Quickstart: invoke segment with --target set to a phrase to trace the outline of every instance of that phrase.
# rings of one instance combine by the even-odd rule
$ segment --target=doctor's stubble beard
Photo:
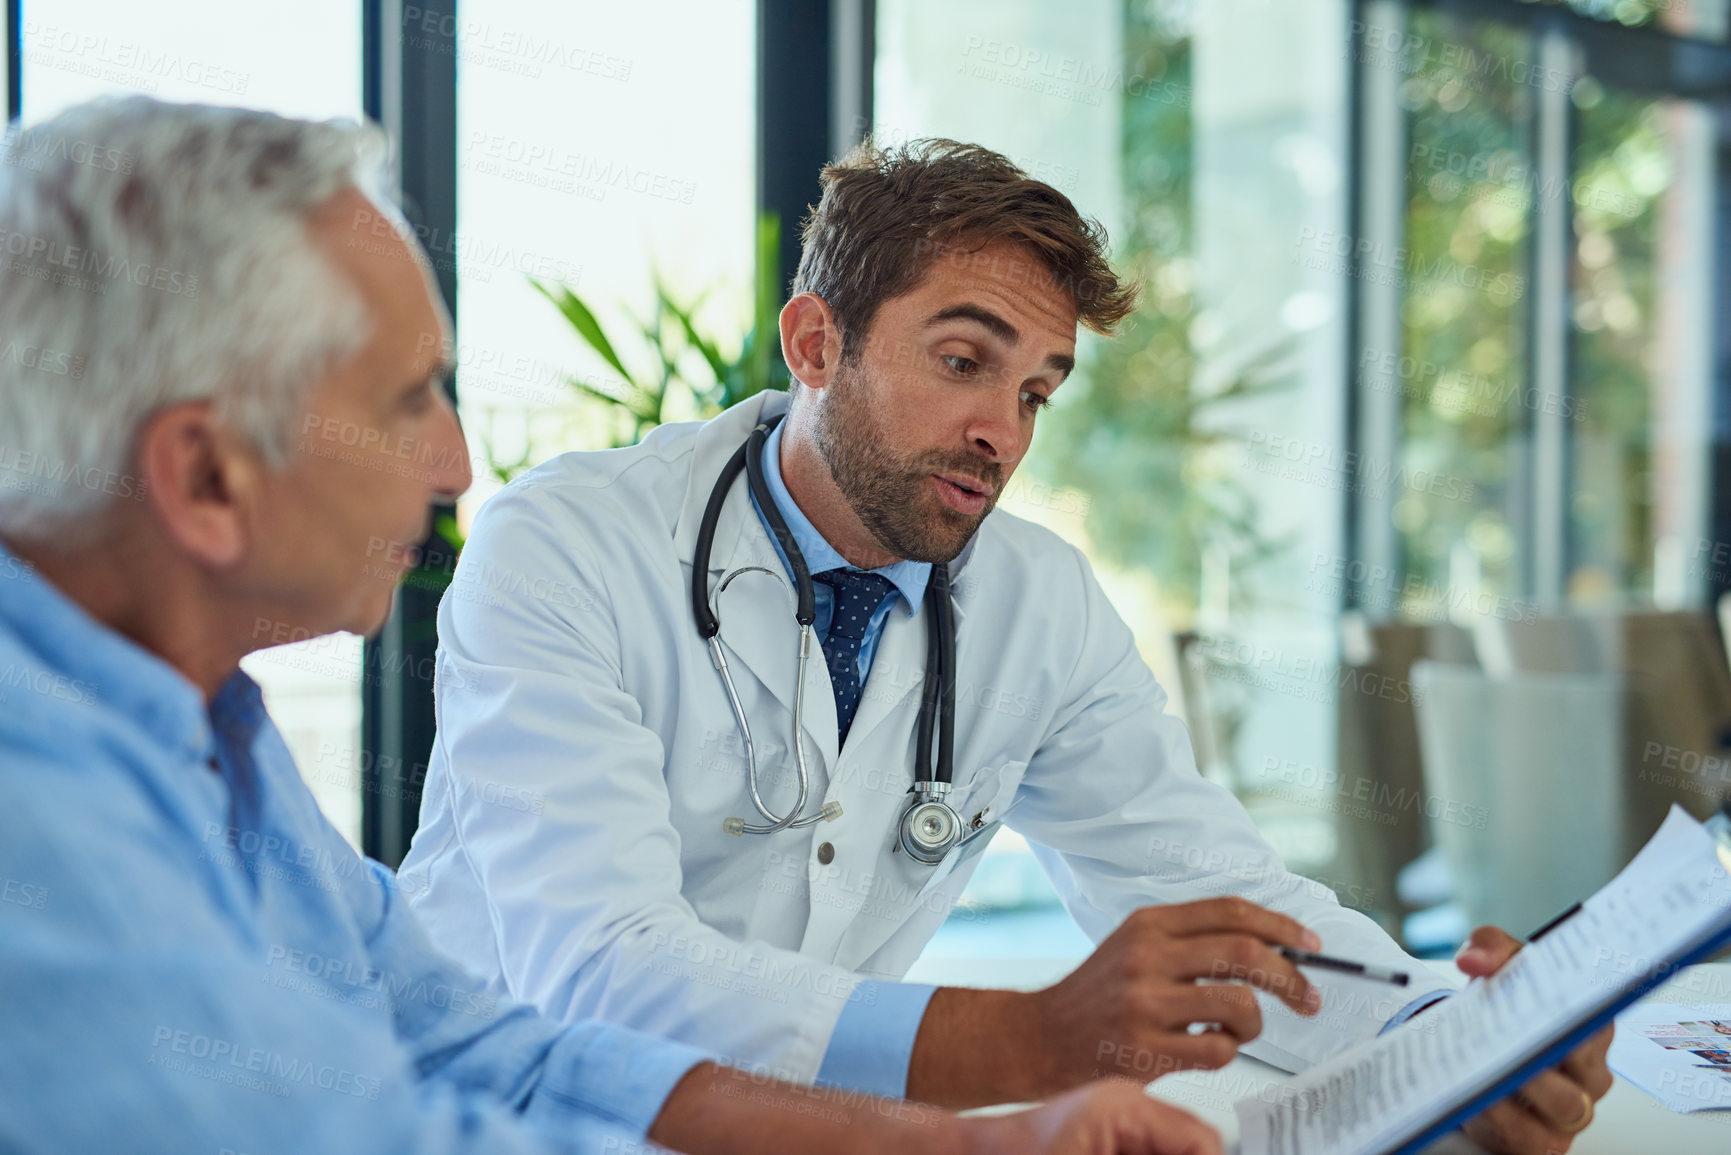
[[[837,486],[861,522],[885,550],[905,559],[944,565],[956,557],[991,512],[1002,489],[1003,467],[965,452],[932,451],[905,457],[885,442],[872,420],[873,405],[865,370],[857,361],[843,360],[818,413],[815,428],[815,444]],[[965,515],[945,505],[927,479],[934,473],[960,474],[991,486],[987,507],[976,515]]]

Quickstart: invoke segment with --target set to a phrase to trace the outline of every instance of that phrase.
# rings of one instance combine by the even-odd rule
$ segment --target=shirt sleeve
[[[860,999],[849,1003],[839,1017],[815,1081],[888,1098],[905,1099],[911,1053],[927,1007],[937,988],[923,984],[885,983],[865,979],[855,989]]]
[[[264,856],[213,866],[210,845],[118,775],[83,772],[103,756],[93,744],[47,759],[8,749],[0,760],[0,786],[12,801],[0,813],[0,878],[28,881],[31,904],[0,903],[0,1016],[10,1041],[0,1052],[0,1149],[165,1152],[450,1153],[636,1150],[666,1094],[703,1053],[600,1023],[561,1028],[519,1005],[491,1004],[430,950],[373,863],[338,883],[320,874],[264,890],[257,880],[283,871]],[[338,886],[376,905],[376,923],[346,917]],[[267,900],[275,909],[268,923],[253,914]]]
[[[383,909],[382,923],[370,939],[371,966],[402,994],[393,1000],[396,1034],[408,1049],[413,1066],[427,1078],[496,1095],[541,1129],[556,1134],[580,1133],[599,1122],[642,1139],[681,1077],[712,1056],[694,1046],[658,1038],[610,1023],[583,1021],[562,1028],[522,1004],[504,1004],[502,1011],[478,993],[481,985],[432,948],[418,920],[395,892],[395,877],[381,864],[367,860]]]

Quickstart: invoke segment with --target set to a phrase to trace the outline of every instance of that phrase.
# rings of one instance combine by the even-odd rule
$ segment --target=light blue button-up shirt
[[[0,547],[0,1024],[0,1149],[63,1152],[422,1152],[635,1151],[676,1083],[704,1053],[601,1022],[561,1027],[522,1005],[501,1003],[431,948],[385,867],[359,857],[320,814],[250,678],[237,671],[208,707],[197,689],[166,663],[93,620],[9,551]]]
[[[858,989],[862,996],[850,1000],[838,1019],[816,1081],[896,1098],[904,1097],[911,1054],[921,1022],[936,986],[863,980]],[[812,575],[837,567],[856,571],[816,529],[788,491],[779,464],[781,438],[786,423],[779,423],[767,438],[762,461],[767,487]],[[870,571],[888,579],[899,593],[885,598],[869,620],[859,653],[860,684],[864,687],[886,622],[900,604],[910,616],[919,613],[931,570],[930,563],[905,560]],[[834,609],[834,591],[823,583],[814,583],[816,616],[813,625],[820,642],[827,637]],[[753,503],[791,580],[793,569],[754,496]]]

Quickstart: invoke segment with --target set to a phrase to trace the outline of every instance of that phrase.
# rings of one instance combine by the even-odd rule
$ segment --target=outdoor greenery
[[[640,354],[656,367],[648,373],[630,370],[614,336],[610,336],[590,305],[568,285],[529,279],[533,288],[550,302],[571,326],[575,338],[619,376],[616,383],[578,372],[565,377],[574,403],[600,403],[599,425],[611,447],[631,446],[654,427],[669,421],[707,418],[764,389],[785,387],[788,374],[779,354],[779,317],[781,289],[776,274],[780,227],[775,214],[761,214],[756,225],[752,323],[732,357],[725,352],[723,339],[704,334],[695,319],[703,299],[681,304],[657,276],[653,309],[647,319],[635,319],[632,335]],[[506,484],[544,458],[547,447],[528,436],[517,456],[505,458],[483,442],[488,468],[495,479]],[[465,541],[456,518],[445,514],[436,520],[435,530],[444,539],[453,560]]]
[[[669,421],[707,418],[765,389],[786,387],[787,373],[779,354],[779,315],[782,292],[775,273],[781,226],[773,214],[762,214],[756,224],[752,320],[734,355],[724,352],[727,339],[703,333],[695,319],[704,298],[680,303],[659,277],[654,280],[654,305],[648,318],[634,318],[630,338],[637,346],[637,360],[654,366],[647,372],[629,369],[618,333],[609,334],[589,304],[570,286],[530,279],[530,284],[560,312],[580,344],[618,376],[616,382],[580,373],[565,378],[574,399],[601,403],[601,425],[612,448],[636,444],[649,430]],[[492,471],[499,480],[507,482],[539,459],[541,447],[530,443],[516,459],[502,460],[488,452]]]
[[[1509,82],[1507,70],[1475,66],[1475,62],[1531,59],[1535,47],[1527,34],[1498,24],[1417,10],[1412,29],[1430,48],[1405,85],[1411,137],[1402,354],[1436,370],[1403,379],[1403,466],[1473,481],[1471,500],[1410,488],[1395,506],[1404,572],[1421,579],[1420,590],[1443,590],[1459,579],[1457,558],[1468,555],[1483,590],[1510,597],[1530,596],[1523,570],[1527,545],[1524,477],[1533,424],[1548,406],[1565,408],[1573,440],[1569,593],[1588,602],[1650,591],[1652,582],[1650,394],[1654,365],[1655,268],[1659,199],[1671,182],[1662,102],[1607,90],[1589,75],[1571,88],[1576,137],[1568,178],[1560,182],[1537,175],[1531,144],[1539,89]],[[1567,397],[1534,393],[1523,335],[1533,303],[1528,282],[1533,220],[1554,220],[1561,213],[1570,221],[1574,244],[1572,340]],[[1420,597],[1402,609],[1427,620],[1441,610]],[[1465,158],[1461,174],[1437,158]],[[1444,55],[1434,46],[1453,43],[1467,51]]]
[[[1115,339],[1098,345],[1063,403],[1048,416],[1033,464],[1055,483],[1083,490],[1090,498],[1089,537],[1098,556],[1154,577],[1173,624],[1183,626],[1197,609],[1205,553],[1219,549],[1230,559],[1235,586],[1281,546],[1260,534],[1254,494],[1231,469],[1242,439],[1228,418],[1234,406],[1250,396],[1285,387],[1279,348],[1224,384],[1198,388],[1199,353],[1191,340],[1197,317],[1191,200],[1194,126],[1188,103],[1138,100],[1127,93],[1123,102],[1122,158],[1127,229],[1114,245],[1118,268],[1144,285],[1139,307]],[[1187,33],[1162,5],[1126,4],[1124,73],[1189,88],[1192,49]]]

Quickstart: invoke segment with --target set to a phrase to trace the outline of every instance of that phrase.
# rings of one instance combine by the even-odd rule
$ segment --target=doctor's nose
[[[990,396],[981,398],[967,428],[967,440],[972,449],[988,460],[1004,464],[1013,464],[1019,460],[1024,450],[1019,390],[992,390]]]

